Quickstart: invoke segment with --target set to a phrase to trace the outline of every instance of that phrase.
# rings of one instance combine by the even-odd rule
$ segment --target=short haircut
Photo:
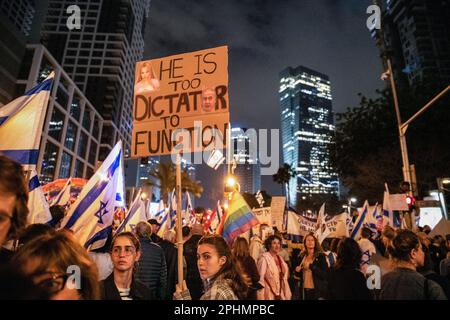
[[[182,236],[185,237],[189,236],[191,230],[189,226],[183,226],[182,229]]]
[[[367,239],[371,238],[372,232],[369,228],[365,227],[363,227],[361,231],[361,237]]]
[[[267,251],[269,251],[273,241],[275,240],[279,240],[281,246],[282,241],[281,237],[280,237],[277,235],[271,235],[265,240],[264,245]]]

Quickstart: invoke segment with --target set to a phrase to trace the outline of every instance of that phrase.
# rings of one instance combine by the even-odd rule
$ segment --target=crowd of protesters
[[[131,300],[346,300],[445,300],[450,297],[450,235],[429,237],[430,229],[425,227],[417,232],[406,230],[395,230],[387,225],[377,237],[367,228],[362,229],[359,242],[351,238],[327,239],[321,244],[313,233],[307,234],[297,250],[289,246],[281,233],[263,224],[258,234],[249,239],[240,236],[230,245],[220,235],[207,234],[200,223],[182,229],[184,253],[184,283],[177,284],[177,245],[174,231],[166,231],[162,239],[155,234],[159,224],[155,219],[139,223],[133,232],[121,232],[108,239],[104,249],[88,252],[79,244],[69,229],[56,230],[64,214],[57,208],[51,210],[54,217],[51,225],[27,225],[27,208],[28,192],[22,166],[0,155],[0,299]],[[373,266],[377,266],[381,278],[377,281]]]

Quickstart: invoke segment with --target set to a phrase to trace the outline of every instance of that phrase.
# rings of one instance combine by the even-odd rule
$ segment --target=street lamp
[[[348,199],[348,205],[345,205],[348,210],[348,213],[350,217],[351,215],[352,203],[356,203],[357,201],[358,200],[354,197],[352,197]]]
[[[236,177],[230,174],[225,179],[225,197],[231,199],[231,193],[235,191],[240,192],[240,185],[237,181]]]

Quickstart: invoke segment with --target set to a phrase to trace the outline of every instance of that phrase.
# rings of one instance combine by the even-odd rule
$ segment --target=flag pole
[[[182,207],[181,190],[181,151],[176,153],[176,185],[177,207],[176,213],[177,219],[176,225],[177,229],[177,238],[178,260],[178,283],[180,288],[184,287],[183,286],[183,249],[182,226],[182,222],[181,211]]]

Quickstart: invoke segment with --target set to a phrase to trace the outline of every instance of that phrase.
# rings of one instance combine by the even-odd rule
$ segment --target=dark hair
[[[280,237],[277,235],[270,235],[269,238],[268,236],[264,242],[264,245],[267,251],[269,251],[273,241],[277,239],[278,240],[279,240],[281,246],[282,241],[281,237]]]
[[[111,243],[110,250],[111,252],[113,248],[116,240],[120,237],[125,237],[129,239],[133,244],[136,249],[136,252],[139,252],[141,247],[139,239],[136,236],[136,235],[131,232],[122,232],[120,233],[115,235],[112,240]]]
[[[0,156],[0,192],[2,193],[14,195],[16,198],[15,204],[11,221],[11,226],[6,237],[11,238],[16,237],[27,224],[28,209],[27,205],[28,199],[28,187],[24,176],[24,172],[20,164],[4,156]]]
[[[315,241],[314,252],[314,257],[320,256],[318,255],[324,252],[318,240],[315,236],[314,233],[310,232],[304,237],[303,242],[303,249],[301,254],[307,254],[306,241],[308,237],[313,237],[314,241]]]
[[[215,280],[218,276],[222,275],[224,279],[232,280],[229,283],[233,291],[240,300],[246,299],[248,295],[248,291],[249,289],[243,277],[243,273],[238,266],[236,259],[233,255],[230,248],[226,242],[223,237],[216,235],[206,235],[199,240],[198,245],[207,244],[214,246],[218,253],[219,257],[226,256],[226,261],[219,271],[214,277]]]
[[[387,225],[383,228],[382,232],[382,236],[390,240],[391,242],[395,237],[396,234],[395,230],[391,227]]]
[[[389,254],[395,259],[402,261],[410,261],[410,256],[411,250],[418,249],[421,244],[418,236],[413,232],[409,230],[401,230],[397,232],[395,237],[392,241],[388,249]]]
[[[98,279],[98,272],[96,264],[92,261],[85,249],[78,243],[74,236],[67,232],[58,231],[52,234],[46,234],[40,236],[20,247],[13,257],[11,263],[12,266],[24,272],[23,268],[26,262],[35,257],[37,264],[36,269],[33,273],[47,272],[51,268],[55,268],[62,273],[66,273],[69,266],[76,265],[80,267],[81,273],[81,287],[79,291],[83,299],[88,300],[100,299],[100,289]]]
[[[337,253],[337,248],[341,240],[342,239],[336,238],[334,238],[331,242],[330,250],[335,253]]]
[[[337,257],[336,268],[344,268],[342,267],[351,268],[355,268],[359,269],[362,256],[361,250],[358,244],[354,239],[350,238],[345,238],[340,241],[338,245],[337,252]]]
[[[361,237],[367,239],[371,238],[372,232],[369,228],[365,227],[364,226],[361,230]]]
[[[18,240],[19,244],[23,244],[23,245],[31,241],[40,236],[45,235],[54,235],[56,234],[56,230],[49,226],[45,224],[32,224],[28,226],[21,232],[21,233]]]
[[[233,249],[232,251],[235,257],[246,257],[250,255],[249,250],[249,245],[246,239],[242,237],[238,237],[235,241],[233,245]]]
[[[191,230],[189,226],[183,226],[182,229],[182,236],[185,237],[189,236]]]
[[[322,242],[322,247],[324,251],[329,251],[330,249],[331,240],[333,239],[327,238]]]
[[[58,223],[64,218],[65,214],[65,210],[63,206],[58,205],[54,205],[49,208],[52,218],[52,225],[54,226]]]
[[[33,281],[28,277],[24,275],[18,270],[9,265],[0,266],[0,300],[49,300],[51,297],[47,290],[41,288],[33,283]]]
[[[422,249],[424,253],[424,265],[422,266],[418,266],[417,269],[418,272],[425,272],[429,271],[434,270],[434,265],[431,256],[429,248],[426,246],[421,242],[422,244]]]

